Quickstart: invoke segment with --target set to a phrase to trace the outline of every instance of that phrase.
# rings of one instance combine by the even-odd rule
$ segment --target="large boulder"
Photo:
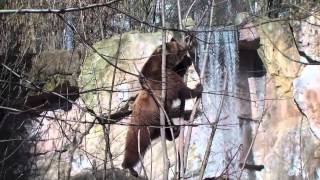
[[[95,168],[102,170],[105,157],[105,150],[106,146],[102,127],[90,113],[87,113],[87,108],[92,109],[96,115],[104,115],[110,112],[109,105],[111,105],[111,113],[118,112],[127,102],[129,98],[136,95],[141,87],[138,81],[138,77],[139,71],[145,62],[156,48],[162,43],[162,36],[161,32],[155,33],[147,33],[130,32],[119,35],[116,35],[112,37],[93,44],[94,50],[91,51],[85,59],[81,68],[81,72],[77,82],[80,89],[80,98],[69,112],[58,111],[52,112],[46,112],[46,117],[43,121],[40,131],[47,140],[38,142],[36,149],[37,153],[42,154],[37,163],[39,169],[39,176],[45,179],[57,179],[57,173],[62,177],[67,177],[70,171],[71,176],[82,178],[93,178],[93,174],[87,173],[84,177],[81,173],[85,171],[92,172]],[[116,168],[121,168],[122,157],[124,148],[128,118],[124,118],[121,122],[118,122],[110,126],[110,137],[111,150],[113,157],[113,163]],[[161,144],[154,142],[152,148],[152,159],[150,151],[146,152],[144,164],[149,174],[152,161],[153,169],[152,178],[160,177],[162,173],[160,169],[163,169],[162,159]],[[62,159],[59,163],[46,161],[50,158],[55,159]],[[173,150],[173,145],[168,147],[170,155],[174,155]],[[50,117],[61,121],[56,124]],[[172,35],[168,32],[167,40],[171,39]],[[114,92],[110,93],[112,83]],[[110,168],[110,162],[106,168]],[[116,63],[117,69],[113,68]]]
[[[84,61],[78,82],[81,90],[85,92],[81,96],[87,106],[93,109],[98,114],[102,112],[108,112],[111,86],[113,85],[113,91],[112,96],[114,97],[112,101],[111,108],[115,112],[121,103],[137,93],[140,88],[137,76],[139,75],[139,71],[145,62],[156,48],[158,46],[162,43],[162,36],[161,32],[155,33],[144,33],[130,32],[111,37],[110,39],[106,39],[96,43],[93,46],[99,53],[92,51]],[[168,33],[168,39],[172,36]],[[113,68],[115,64],[119,68]]]

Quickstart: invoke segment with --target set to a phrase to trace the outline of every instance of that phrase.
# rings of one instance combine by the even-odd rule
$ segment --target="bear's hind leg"
[[[140,153],[142,158],[150,144],[150,135],[147,127],[140,127],[142,128],[134,127],[129,127],[127,134],[126,141],[126,145],[125,150],[124,159],[122,163],[122,167],[125,169],[128,169],[133,176],[137,176],[138,174],[134,169],[135,165],[139,162],[140,158],[139,151],[138,147],[139,149],[138,143],[140,144]],[[140,131],[140,142],[138,142],[138,135],[139,129]]]

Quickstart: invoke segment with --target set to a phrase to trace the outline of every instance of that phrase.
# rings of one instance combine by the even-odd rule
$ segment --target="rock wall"
[[[306,61],[298,47],[296,42],[302,42],[302,44],[310,43],[310,46],[302,48],[307,55],[315,60],[319,59],[318,50],[320,45],[314,40],[320,27],[316,26],[309,27],[311,24],[301,23],[299,31],[291,31],[290,24],[282,22],[271,22],[266,23],[260,22],[262,25],[257,27],[260,38],[260,42],[261,46],[258,50],[259,55],[267,71],[265,78],[264,89],[264,107],[260,111],[255,108],[255,102],[252,102],[252,118],[261,121],[261,124],[253,123],[252,126],[255,130],[252,135],[253,137],[257,134],[253,149],[254,160],[255,164],[263,164],[266,168],[262,171],[256,173],[258,179],[318,179],[320,167],[318,153],[319,149],[318,124],[319,95],[319,90],[318,79],[320,70],[318,66],[306,65],[311,62]],[[252,81],[249,77],[249,82],[250,92],[254,92],[257,87],[257,79]],[[314,18],[310,18],[313,23],[317,23]],[[305,35],[312,32],[315,36]],[[296,38],[294,34],[303,34]],[[254,101],[260,99],[254,98],[250,99]],[[301,31],[306,29],[310,31]]]
[[[251,155],[247,163],[264,166],[263,171],[254,171],[248,174],[244,174],[243,179],[316,179],[320,177],[320,140],[320,116],[318,112],[320,105],[320,97],[319,84],[320,71],[319,67],[309,64],[319,60],[319,41],[314,40],[319,36],[319,22],[317,18],[309,17],[307,23],[295,22],[267,22],[266,18],[259,22],[255,32],[260,39],[260,46],[258,50],[254,50],[256,43],[250,45],[250,51],[240,50],[240,62],[238,92],[239,97],[244,99],[240,101],[240,118],[239,124],[245,127],[241,133],[245,146],[244,150],[248,150],[252,140],[254,140]],[[110,63],[118,65],[120,69],[136,74],[156,46],[161,44],[161,34],[126,33],[97,43],[93,46],[101,53],[90,53],[84,62],[78,82],[80,89],[81,99],[77,101],[69,112],[58,111],[43,113],[47,118],[41,119],[43,124],[39,129],[39,136],[45,141],[40,141],[35,149],[38,154],[39,177],[46,179],[66,178],[71,171],[71,177],[84,171],[95,172],[95,169],[103,169],[105,143],[101,126],[96,124],[95,118],[85,109],[90,108],[98,115],[115,112],[123,107],[128,98],[135,95],[139,87],[136,77],[116,70],[113,93],[110,112],[109,107],[111,96],[110,89],[115,68]],[[126,133],[126,127],[120,124],[129,121],[125,119],[116,125],[112,125],[110,139],[114,165],[118,169],[122,160],[124,138]],[[144,159],[144,164],[149,178],[156,179],[161,179],[162,160],[159,142],[153,142],[152,151],[148,151]],[[202,157],[192,156],[193,152],[197,152],[200,148],[192,146],[189,160],[192,166],[197,167],[196,163],[200,163]],[[174,153],[172,143],[169,147],[170,160],[174,163]],[[197,170],[188,173],[197,176]],[[52,119],[59,119],[59,121],[52,121]],[[110,57],[119,57],[117,60]],[[310,42],[310,47],[305,45]],[[242,154],[242,160],[246,152]],[[209,164],[214,162],[209,160]]]

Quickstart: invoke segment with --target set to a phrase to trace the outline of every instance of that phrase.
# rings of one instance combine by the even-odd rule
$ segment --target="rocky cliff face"
[[[320,68],[316,65],[320,58],[319,52],[320,26],[319,18],[309,17],[305,23],[295,22],[288,23],[278,22],[256,22],[261,25],[254,28],[260,39],[260,49],[244,49],[240,50],[239,70],[236,95],[242,99],[239,103],[239,121],[241,142],[238,143],[243,145],[243,152],[239,155],[242,162],[250,149],[246,163],[253,165],[263,165],[264,169],[258,172],[246,167],[243,179],[315,179],[320,178],[320,117],[319,113],[320,105]],[[114,77],[113,76],[115,68],[106,61],[116,64],[122,69],[137,75],[137,69],[141,68],[146,59],[157,45],[161,44],[161,34],[150,34],[128,33],[102,41],[93,46],[102,54],[92,53],[84,61],[78,83],[81,95],[81,99],[77,101],[69,112],[58,111],[43,113],[48,117],[41,120],[40,134],[44,140],[40,142],[35,150],[39,155],[38,161],[40,177],[47,179],[57,179],[58,175],[66,178],[70,172],[72,176],[84,171],[93,172],[103,168],[105,145],[103,130],[96,120],[88,110],[93,110],[97,116],[116,112],[127,106],[126,101],[138,91],[139,85],[136,77],[117,71]],[[126,118],[117,124],[111,126],[110,140],[114,166],[119,169],[122,158],[126,128],[122,124],[128,122]],[[162,160],[160,143],[155,142],[151,150],[145,155],[144,164],[149,178],[161,179]],[[189,162],[194,171],[187,172],[191,176],[197,176],[202,158],[198,154],[205,149],[194,145],[190,149]],[[173,145],[169,144],[169,151],[171,162],[175,162]],[[209,159],[208,167],[214,167],[216,162]],[[109,92],[114,78],[114,94]],[[195,137],[203,140],[208,137]],[[119,57],[117,61],[111,57]],[[50,119],[57,119],[60,121],[54,121]],[[111,109],[109,109],[111,99]]]
[[[320,59],[318,53],[315,49],[319,49],[318,43],[313,40],[319,38],[316,32],[320,30],[315,19],[310,17],[306,22],[312,22],[313,25],[306,23],[300,23],[299,28],[294,28],[292,33],[290,28],[295,22],[291,24],[278,22],[268,23],[257,28],[260,36],[261,47],[258,49],[259,55],[267,71],[265,79],[264,90],[264,105],[263,110],[258,113],[260,111],[253,110],[252,117],[262,120],[259,128],[253,133],[257,135],[253,148],[253,153],[255,164],[264,164],[265,169],[257,174],[258,179],[318,179],[320,166],[318,157],[319,145],[318,128],[317,124],[318,118],[316,109],[319,109],[318,88],[319,67],[312,65],[308,65],[315,62],[305,60],[304,54],[316,61]],[[303,44],[310,41],[310,46],[298,47],[296,42]],[[258,87],[255,85],[249,81],[249,87]],[[304,55],[298,48],[303,49]],[[300,36],[294,36],[294,34],[300,34]]]

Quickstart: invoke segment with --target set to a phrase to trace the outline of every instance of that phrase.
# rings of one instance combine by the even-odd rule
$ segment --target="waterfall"
[[[200,33],[197,35],[198,43],[197,53],[199,58],[196,63],[199,69],[205,68],[205,76],[202,82],[204,88],[204,92],[202,96],[202,103],[200,104],[202,111],[202,115],[196,119],[196,123],[211,123],[215,122],[216,116],[223,93],[226,94],[222,108],[217,130],[214,137],[210,155],[204,177],[219,176],[225,169],[228,165],[228,173],[230,177],[236,176],[236,172],[238,164],[238,160],[239,154],[238,149],[240,144],[241,144],[237,106],[238,106],[237,99],[235,98],[237,73],[238,67],[238,62],[237,33],[236,29],[229,28],[222,30],[214,30],[209,40],[206,40],[207,33]],[[208,138],[212,128],[209,126],[198,126],[193,132],[191,143],[196,147],[196,153],[200,157],[204,156],[205,149],[208,143]],[[206,41],[210,42],[208,52],[209,57],[207,65],[203,68],[203,58],[205,55],[205,43]],[[226,91],[224,92],[224,78],[226,78]],[[200,168],[192,166],[195,169]]]
[[[64,48],[68,50],[72,50],[74,45],[73,46],[74,40],[74,35],[72,29],[67,25],[65,25],[64,33],[63,38],[63,40]],[[71,15],[67,15],[66,17],[66,21],[71,25],[73,24],[73,20]]]

